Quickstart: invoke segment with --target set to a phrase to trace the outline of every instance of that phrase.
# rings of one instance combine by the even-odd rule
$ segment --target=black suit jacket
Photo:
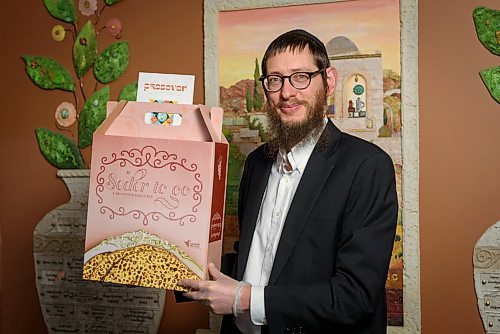
[[[322,135],[328,138],[327,145],[317,146],[311,155],[291,204],[282,232],[268,285],[265,289],[265,308],[268,325],[263,328],[263,333],[346,333],[351,334],[386,333],[385,285],[397,221],[398,209],[393,163],[389,156],[375,145],[341,132],[329,121]],[[239,211],[240,237],[236,268],[236,280],[242,280],[247,262],[253,234],[270,171],[275,159],[266,154],[267,145],[263,145],[251,153],[247,158],[240,186]],[[220,333],[238,333],[230,316],[226,316]]]

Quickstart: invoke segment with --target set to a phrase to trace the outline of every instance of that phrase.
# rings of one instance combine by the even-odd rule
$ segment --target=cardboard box
[[[117,105],[110,103],[108,107],[116,106],[94,134],[93,141],[84,263],[84,279],[177,290],[183,290],[175,284],[181,278],[208,279],[207,264],[211,262],[220,267],[222,247],[225,192],[227,170],[228,144],[222,133],[223,110],[219,108],[208,108],[201,105],[161,104],[123,101]]]

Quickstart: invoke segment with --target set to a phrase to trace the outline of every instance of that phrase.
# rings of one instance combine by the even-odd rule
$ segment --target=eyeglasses
[[[265,76],[261,76],[259,79],[263,84],[265,88],[268,92],[276,92],[282,89],[284,83],[284,79],[288,79],[291,85],[295,88],[301,90],[306,89],[310,85],[312,77],[326,70],[326,68],[311,72],[295,72],[288,76],[283,76],[275,74]]]

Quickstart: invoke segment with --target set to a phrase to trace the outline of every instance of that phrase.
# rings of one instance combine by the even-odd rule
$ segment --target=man
[[[398,210],[393,165],[389,156],[376,146],[339,131],[325,116],[326,97],[334,92],[337,78],[336,71],[330,65],[325,46],[314,36],[303,30],[293,30],[280,36],[269,45],[262,62],[262,79],[267,99],[270,130],[275,139],[255,150],[247,158],[240,186],[239,211],[240,236],[235,279],[222,274],[212,264],[208,267],[213,280],[207,281],[182,280],[178,284],[192,290],[184,294],[190,298],[204,302],[214,313],[225,314],[221,333],[341,333],[356,334],[386,333],[385,283],[394,237]]]

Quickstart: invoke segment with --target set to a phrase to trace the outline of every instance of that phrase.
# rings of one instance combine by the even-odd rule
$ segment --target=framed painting
[[[265,98],[259,81],[261,59],[268,44],[282,33],[299,27],[314,34],[326,45],[331,65],[338,70],[338,82],[334,93],[328,102],[327,116],[343,131],[377,144],[391,156],[395,166],[400,211],[394,247],[386,285],[389,333],[420,333],[419,240],[418,215],[418,125],[417,0],[341,0],[335,1],[265,0],[243,0],[237,1],[205,0],[204,8],[205,50],[205,105],[220,106],[225,110],[223,130],[230,143],[230,155],[226,207],[226,227],[224,233],[224,252],[230,251],[234,242],[238,238],[237,207],[239,181],[246,155],[267,140],[266,125]]]

